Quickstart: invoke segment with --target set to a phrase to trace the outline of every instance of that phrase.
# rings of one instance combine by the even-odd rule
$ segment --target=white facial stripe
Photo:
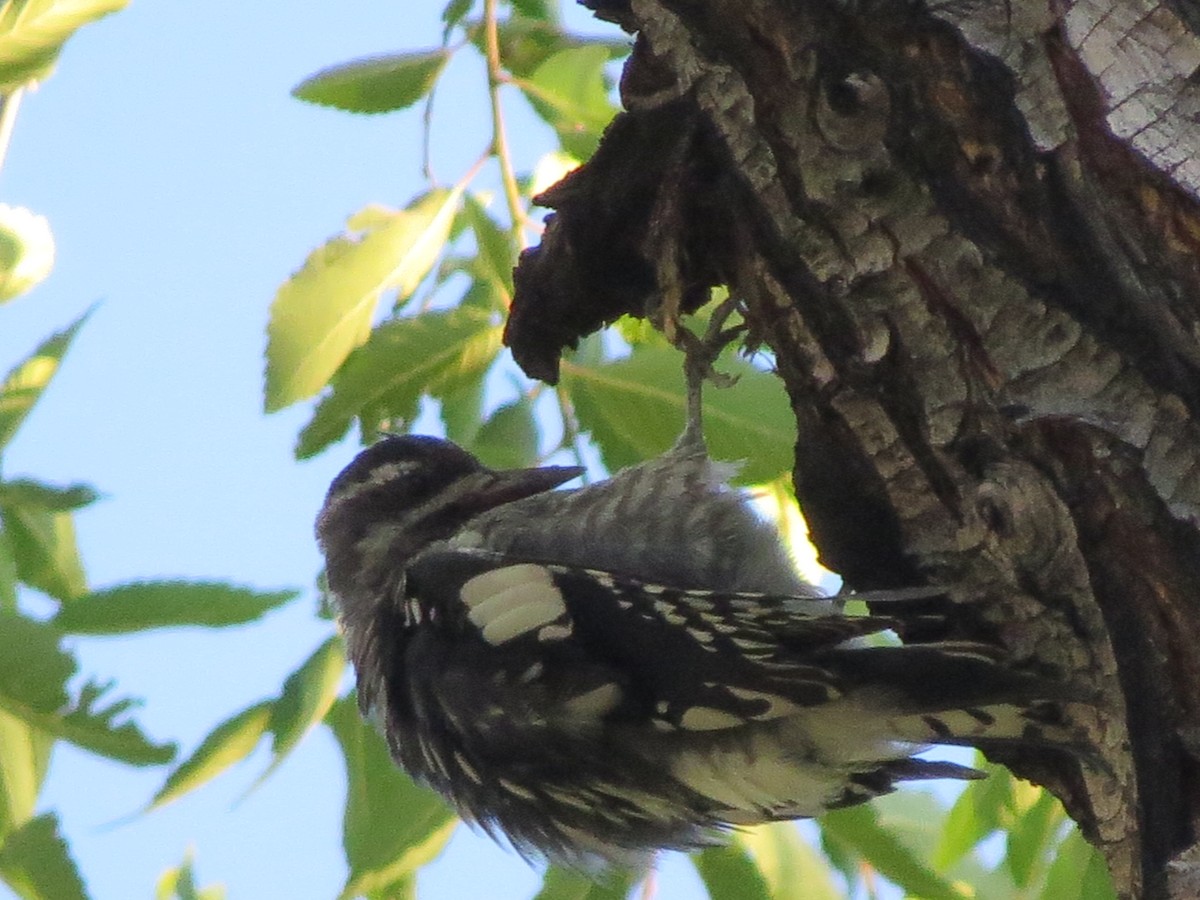
[[[364,480],[350,485],[338,493],[334,500],[341,501],[358,496],[409,472],[418,467],[418,463],[414,461],[402,461],[381,464],[370,471],[368,477]]]

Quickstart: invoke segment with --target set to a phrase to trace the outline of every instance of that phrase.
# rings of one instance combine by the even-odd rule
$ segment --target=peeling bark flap
[[[593,159],[534,199],[557,212],[549,216],[541,244],[522,253],[515,271],[515,293],[503,339],[526,374],[554,385],[559,379],[559,358],[565,349],[576,347],[580,339],[624,315],[644,316],[658,309],[663,291],[661,271],[669,265],[680,309],[689,313],[708,299],[708,288],[717,282],[711,249],[715,237],[725,232],[711,207],[720,190],[714,190],[713,166],[706,164],[710,142],[704,139],[694,104],[685,98],[651,110],[620,113],[610,124]]]

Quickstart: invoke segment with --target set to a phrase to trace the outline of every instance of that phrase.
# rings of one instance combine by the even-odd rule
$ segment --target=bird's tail
[[[963,641],[881,647],[875,646],[842,647],[827,652],[817,663],[835,666],[849,684],[848,699],[889,713],[881,725],[893,741],[915,744],[957,744],[981,747],[1009,744],[1052,746],[1070,750],[1080,740],[1065,716],[1065,703],[1089,701],[1086,692],[1067,682],[1013,669],[1003,661],[1000,648]]]

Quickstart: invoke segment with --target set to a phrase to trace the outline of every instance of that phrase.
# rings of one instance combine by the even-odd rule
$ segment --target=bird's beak
[[[507,469],[492,474],[497,477],[492,491],[502,504],[525,497],[533,497],[535,493],[549,491],[583,474],[584,470],[582,466],[540,466],[529,469]]]
[[[487,483],[482,486],[481,493],[486,499],[489,506],[496,506],[550,490],[582,474],[586,469],[578,466],[546,466],[520,469],[493,471],[488,473]]]

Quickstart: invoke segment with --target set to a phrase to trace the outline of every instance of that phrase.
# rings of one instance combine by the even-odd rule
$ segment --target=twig
[[[507,140],[499,90],[505,79],[500,57],[496,10],[497,0],[484,0],[484,22],[489,96],[493,129],[492,150],[499,163],[502,182],[512,224],[512,232],[519,249],[524,249],[526,245],[523,227],[524,214]]]

